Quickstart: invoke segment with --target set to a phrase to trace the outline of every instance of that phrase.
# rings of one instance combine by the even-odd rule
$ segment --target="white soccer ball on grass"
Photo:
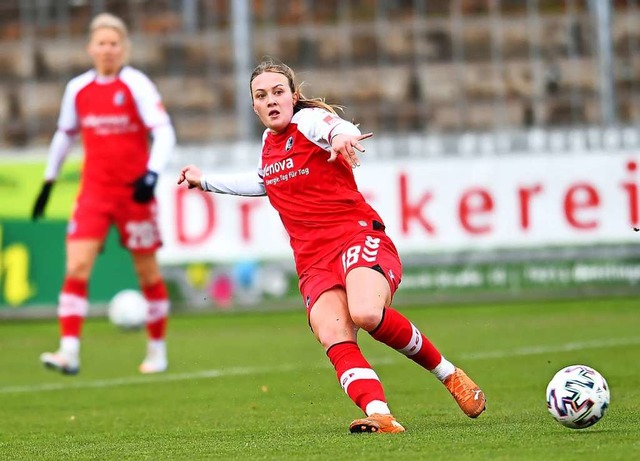
[[[123,329],[138,329],[143,327],[146,323],[148,307],[148,302],[139,291],[131,289],[126,289],[117,293],[111,300],[108,307],[108,317],[111,323]]]
[[[581,365],[572,365],[562,369],[555,374],[547,386],[546,393],[547,408],[554,419],[564,426],[573,429],[580,429],[590,427],[602,419],[610,403],[610,390],[604,377],[597,371],[589,366]]]

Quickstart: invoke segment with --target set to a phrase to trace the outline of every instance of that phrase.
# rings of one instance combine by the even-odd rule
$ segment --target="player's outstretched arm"
[[[253,170],[248,172],[231,174],[210,174],[204,175],[199,168],[193,165],[188,165],[181,170],[177,183],[179,184],[186,183],[190,189],[196,188],[203,191],[224,194],[242,196],[253,197],[266,196],[266,191],[263,180],[258,171]]]
[[[194,165],[191,164],[186,166],[181,169],[178,179],[177,184],[179,185],[186,182],[189,189],[197,188],[201,190],[204,190],[201,183],[202,177],[202,173],[200,169]]]

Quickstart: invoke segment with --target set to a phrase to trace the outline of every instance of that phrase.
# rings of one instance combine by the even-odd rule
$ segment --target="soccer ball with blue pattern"
[[[589,366],[581,365],[573,365],[564,368],[557,372],[548,384],[546,391],[547,408],[554,419],[564,426],[574,429],[583,429],[593,425],[603,418],[610,402],[610,393],[608,385],[604,377],[597,371]]]

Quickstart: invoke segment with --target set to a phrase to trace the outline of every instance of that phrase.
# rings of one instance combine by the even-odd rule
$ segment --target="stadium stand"
[[[346,114],[376,132],[447,134],[536,128],[589,126],[607,124],[602,115],[595,18],[584,0],[522,2],[510,1],[435,0],[427,2],[356,0],[348,1],[250,0],[252,16],[251,33],[254,59],[271,54],[296,69],[308,96],[319,94],[346,107]],[[136,0],[93,0],[24,2],[7,0],[0,3],[0,123],[3,129],[0,145],[5,147],[45,145],[51,137],[65,81],[89,66],[84,50],[86,23],[95,12],[106,9],[124,17],[131,28],[135,44],[131,63],[145,70],[156,81],[175,120],[180,144],[197,144],[236,139],[234,57],[231,29],[231,1],[200,0],[187,2]],[[640,17],[636,0],[613,1],[612,48],[615,64],[611,74],[616,92],[616,123],[633,124],[640,120],[640,32],[636,26]]]

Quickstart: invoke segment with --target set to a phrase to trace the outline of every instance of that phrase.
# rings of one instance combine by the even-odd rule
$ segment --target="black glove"
[[[142,203],[146,203],[152,200],[154,196],[154,189],[158,178],[158,174],[150,170],[140,177],[133,183],[134,189],[133,198],[135,202]]]
[[[43,184],[32,211],[32,218],[34,221],[43,216],[46,205],[48,201],[53,184],[53,181],[45,181]]]

